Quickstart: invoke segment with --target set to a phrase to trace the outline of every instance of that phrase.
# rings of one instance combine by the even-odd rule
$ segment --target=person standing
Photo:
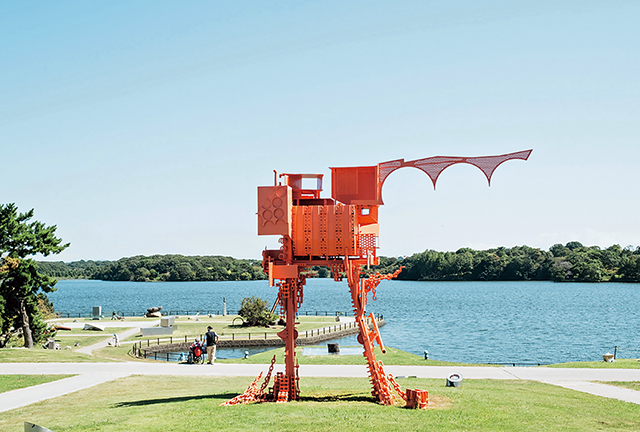
[[[213,330],[211,326],[207,326],[207,333],[205,334],[206,338],[206,347],[208,358],[208,364],[213,364],[216,354],[216,345],[219,339],[219,336]]]

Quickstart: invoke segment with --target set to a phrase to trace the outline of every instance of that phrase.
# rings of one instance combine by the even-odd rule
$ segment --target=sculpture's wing
[[[381,194],[382,187],[387,177],[395,170],[404,167],[415,167],[426,173],[430,177],[435,189],[437,180],[440,174],[447,168],[452,165],[460,163],[466,163],[477,167],[484,173],[490,186],[491,177],[496,168],[505,161],[513,159],[527,160],[533,150],[528,150],[506,154],[493,156],[467,157],[460,157],[438,156],[410,161],[405,161],[401,159],[379,163],[379,185],[378,190]]]

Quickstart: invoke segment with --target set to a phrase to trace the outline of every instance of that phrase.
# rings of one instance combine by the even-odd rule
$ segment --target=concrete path
[[[105,347],[109,345],[109,343],[113,341],[113,336],[102,341],[86,347],[80,347],[75,351],[86,354],[92,354],[93,350]],[[141,328],[140,327],[136,327],[118,334],[119,339],[121,340],[139,333]],[[159,321],[156,321],[155,324],[159,323]]]
[[[52,382],[42,384],[26,388],[9,391],[4,393],[0,393],[0,412],[8,411],[17,408],[29,405],[40,401],[57,397],[80,390],[87,388],[128,375],[106,374],[89,374],[79,375]]]
[[[616,399],[636,404],[640,404],[640,391],[613,386],[605,384],[583,381],[542,381],[542,382],[563,387],[573,390],[592,394],[603,397]]]

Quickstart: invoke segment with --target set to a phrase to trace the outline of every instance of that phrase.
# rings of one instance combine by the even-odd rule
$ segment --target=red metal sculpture
[[[382,362],[375,361],[374,343],[378,344],[384,354],[385,349],[372,313],[368,320],[365,314],[368,293],[372,291],[374,301],[376,287],[382,280],[395,278],[402,269],[390,275],[375,274],[361,280],[362,266],[379,264],[376,252],[379,229],[378,222],[378,207],[383,204],[381,190],[386,178],[398,168],[413,167],[424,171],[431,179],[435,188],[437,179],[444,169],[459,162],[477,166],[485,175],[489,183],[496,168],[505,161],[513,159],[528,160],[531,150],[496,156],[472,157],[433,157],[406,162],[402,159],[380,163],[374,166],[331,168],[332,176],[331,198],[321,198],[323,174],[276,174],[274,186],[258,187],[258,235],[280,235],[281,248],[263,251],[263,267],[269,278],[269,285],[279,287],[278,297],[282,316],[286,318],[286,328],[278,334],[285,342],[285,373],[277,375],[272,398],[280,402],[300,399],[298,368],[295,351],[297,335],[295,315],[303,300],[304,270],[317,265],[329,267],[335,280],[339,281],[346,274],[352,299],[355,317],[359,328],[358,340],[363,346],[368,365],[373,394],[381,404],[392,405],[395,399],[391,391],[394,386],[409,407],[426,408],[429,394],[422,390],[409,390],[402,392],[392,376],[385,375]],[[262,391],[257,392],[257,381],[238,400],[263,400]]]

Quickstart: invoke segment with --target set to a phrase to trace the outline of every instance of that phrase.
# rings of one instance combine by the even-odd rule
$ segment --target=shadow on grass
[[[175,397],[156,399],[146,399],[142,400],[121,402],[113,404],[113,408],[121,408],[145,406],[184,402],[200,400],[207,400],[225,402],[239,395],[238,393],[229,392],[209,395],[200,395]],[[363,402],[375,404],[377,401],[374,397],[358,394],[349,394],[310,395],[300,397],[300,402]],[[268,403],[271,401],[262,401]]]
[[[199,395],[178,397],[174,397],[158,399],[147,399],[135,401],[120,402],[113,405],[114,408],[129,407],[144,406],[182,402],[201,400],[218,400],[225,401],[236,397],[239,393],[227,392],[229,393],[224,393],[208,395]]]
[[[303,402],[363,402],[378,403],[375,397],[358,394],[328,394],[326,395],[313,395],[301,396],[300,401]]]

